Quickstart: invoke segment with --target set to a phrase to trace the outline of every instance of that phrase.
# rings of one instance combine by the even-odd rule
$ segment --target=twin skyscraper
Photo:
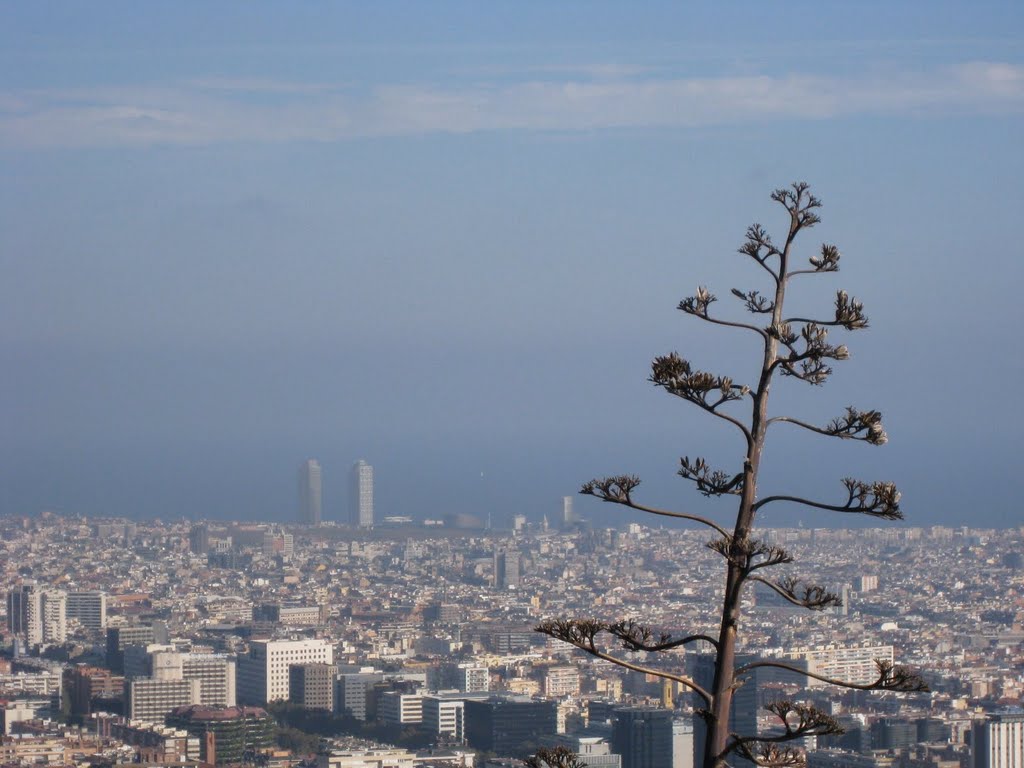
[[[349,475],[349,526],[370,529],[374,523],[373,466],[361,459],[353,465]],[[323,511],[322,472],[319,462],[314,459],[309,459],[300,467],[298,483],[299,509],[299,522],[313,526],[321,524]]]

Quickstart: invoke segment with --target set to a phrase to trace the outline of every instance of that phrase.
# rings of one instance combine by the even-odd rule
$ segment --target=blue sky
[[[892,442],[880,450],[780,430],[770,437],[762,488],[833,498],[845,474],[898,481],[910,523],[1019,525],[1021,480],[1015,463],[1023,411],[1011,391],[1022,375],[1019,214],[1024,207],[1024,12],[1019,3],[612,4],[592,3],[146,3],[5,3],[0,6],[0,354],[5,374],[0,385],[0,514],[30,514],[45,508],[90,514],[288,519],[295,513],[295,474],[303,459],[317,456],[324,468],[325,516],[344,520],[346,468],[360,456],[376,465],[381,514],[557,514],[560,498],[594,475],[630,471],[644,476],[648,501],[694,510],[704,501],[673,475],[680,455],[700,455],[729,468],[740,456],[731,435],[644,382],[652,356],[677,348],[701,366],[748,377],[758,356],[749,341],[681,316],[674,305],[703,283],[725,299],[731,287],[762,288],[759,273],[734,252],[748,223],[783,224],[767,195],[774,187],[805,178],[824,200],[823,223],[804,238],[808,254],[824,239],[843,251],[842,273],[802,283],[792,298],[801,308],[826,310],[840,286],[864,300],[872,327],[845,340],[854,354],[824,389],[780,382],[772,393],[777,410],[824,421],[851,404],[883,410]],[[828,525],[849,521],[781,508],[766,523]],[[576,508],[603,522],[615,511],[581,501]]]

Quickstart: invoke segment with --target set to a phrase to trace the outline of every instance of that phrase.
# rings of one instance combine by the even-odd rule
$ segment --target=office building
[[[26,581],[8,592],[7,597],[7,611],[8,627],[11,633],[21,638],[29,646],[37,645],[42,643],[42,620],[41,597],[37,586],[34,581]]]
[[[694,730],[692,722],[681,719],[674,719],[672,725],[672,745],[673,753],[672,762],[673,768],[694,768]]]
[[[373,719],[370,714],[374,714],[372,698],[369,694],[370,689],[377,683],[383,681],[383,673],[370,671],[362,672],[349,672],[338,674],[335,685],[335,711],[340,714],[348,713],[356,719],[364,722]]]
[[[493,558],[494,580],[495,587],[501,589],[515,588],[519,585],[521,573],[520,568],[521,558],[518,551],[495,551]]]
[[[272,529],[264,533],[262,546],[263,554],[269,557],[280,556],[286,559],[290,559],[294,554],[294,538],[292,534],[275,529]]]
[[[894,649],[892,645],[872,645],[867,644],[858,646],[827,646],[815,648],[796,649],[785,654],[789,659],[806,661],[808,671],[823,676],[861,685],[873,683],[878,677],[878,667],[875,661],[882,661],[890,664],[894,663]],[[827,686],[824,682],[808,679],[807,688],[821,688]]]
[[[102,632],[106,627],[107,620],[106,609],[106,594],[101,591],[76,591],[67,594],[66,613],[67,619],[74,619],[85,629],[91,632]]]
[[[974,724],[972,731],[973,768],[1024,768],[1024,713],[1018,712],[989,715],[986,721]]]
[[[67,639],[66,607],[67,603],[67,594],[59,590],[42,590],[41,595],[42,626],[43,644],[63,644]]]
[[[289,669],[290,701],[306,709],[326,710],[331,713],[334,709],[335,666],[321,663],[292,665]]]
[[[262,705],[273,701],[290,699],[290,666],[316,663],[333,664],[333,646],[323,639],[301,640],[256,640],[251,643],[249,655],[238,658],[238,696],[244,703]]]
[[[181,670],[183,680],[197,680],[200,684],[200,693],[199,704],[211,707],[234,707],[236,703],[236,660],[228,655],[215,654],[185,653],[181,655]]]
[[[554,735],[557,731],[557,706],[555,702],[538,700],[523,696],[492,696],[484,700],[466,699],[464,708],[466,740],[471,747],[503,755],[523,756],[530,746],[536,744],[541,737]]]
[[[210,550],[210,542],[209,527],[204,523],[200,523],[192,526],[190,530],[189,539],[189,545],[190,551],[194,554],[207,555]]]
[[[200,684],[199,680],[136,678],[126,683],[126,716],[130,719],[163,724],[167,715],[176,707],[200,703]]]
[[[365,461],[361,459],[352,466],[349,481],[349,505],[350,523],[351,527],[370,528],[374,523],[374,478],[373,467]]]
[[[562,698],[568,696],[574,696],[580,694],[580,676],[579,669],[574,666],[555,666],[548,669],[544,677],[544,695],[549,698]]]
[[[284,605],[280,603],[263,603],[253,609],[252,616],[254,621],[266,622],[294,627],[310,627],[317,626],[323,623],[323,609],[316,605],[309,606],[305,605]]]
[[[114,704],[120,705],[124,696],[124,678],[113,674],[105,668],[79,664],[63,671],[63,689],[66,704],[72,716],[86,717],[94,711],[111,711]]]
[[[468,699],[483,700],[490,698],[490,693],[468,693],[444,691],[422,695],[422,715],[421,730],[443,742],[461,744],[465,743],[465,703]]]
[[[298,489],[299,495],[299,521],[304,524],[314,526],[319,525],[322,520],[322,477],[320,464],[314,459],[309,459],[302,466],[299,471]]]
[[[378,703],[378,719],[385,723],[400,725],[419,725],[423,719],[423,692],[406,693],[401,691],[386,691],[381,694]]]
[[[486,692],[490,690],[490,675],[487,667],[468,662],[450,663],[441,666],[439,673],[441,687],[455,689],[461,692]]]
[[[563,497],[561,526],[562,530],[571,530],[577,521],[574,513],[573,502],[573,496],[565,496]]]
[[[166,626],[162,623],[157,622],[152,625],[132,625],[117,627],[108,627],[106,633],[106,648],[107,666],[116,673],[124,673],[124,650],[132,645],[146,646],[157,644],[166,645],[168,640]]]
[[[673,768],[674,740],[672,711],[663,709],[646,707],[622,707],[614,709],[611,743],[612,751],[622,757],[622,768]]]
[[[8,629],[31,646],[42,644],[63,644],[67,638],[66,610],[67,606],[67,593],[53,589],[42,589],[33,581],[27,580],[8,592],[7,603]]]
[[[168,681],[183,680],[200,682],[199,704],[215,707],[230,707],[236,704],[236,663],[234,658],[225,654],[189,653],[178,652],[172,645],[153,644],[148,646],[129,645],[123,653],[125,675],[129,680],[143,678]]]

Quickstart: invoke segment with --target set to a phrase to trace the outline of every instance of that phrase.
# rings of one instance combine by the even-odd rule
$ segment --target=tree
[[[649,381],[737,430],[745,446],[743,466],[734,472],[711,468],[703,458],[681,457],[678,473],[706,497],[736,496],[739,503],[731,530],[705,516],[647,506],[634,497],[641,480],[632,474],[604,477],[583,484],[580,493],[631,509],[699,524],[716,532],[708,547],[724,559],[725,589],[717,638],[706,634],[672,636],[633,620],[609,622],[585,618],[547,620],[536,630],[620,666],[676,682],[692,690],[703,703],[700,713],[707,727],[703,768],[719,768],[735,755],[772,768],[803,765],[805,756],[789,742],[808,736],[842,732],[835,719],[809,705],[778,700],[766,708],[780,720],[780,728],[769,736],[731,733],[728,715],[735,690],[758,667],[782,668],[842,687],[903,692],[927,690],[922,680],[908,669],[879,661],[877,680],[862,686],[803,671],[781,661],[763,660],[736,667],[735,655],[743,590],[757,582],[791,603],[814,611],[841,605],[840,598],[823,587],[788,576],[768,577],[769,569],[792,563],[794,558],[785,550],[754,536],[756,515],[769,504],[793,503],[825,511],[866,515],[887,520],[902,519],[899,493],[892,481],[868,482],[847,478],[841,480],[845,493],[838,501],[818,501],[791,495],[758,496],[758,476],[769,426],[787,423],[819,435],[883,446],[887,439],[879,411],[852,408],[823,426],[785,415],[768,416],[769,388],[776,374],[819,386],[831,376],[833,363],[850,357],[846,346],[829,342],[829,329],[862,330],[869,325],[861,302],[841,290],[836,293],[833,317],[824,320],[785,315],[784,306],[790,280],[800,275],[822,276],[839,270],[840,250],[826,243],[805,267],[794,268],[794,242],[799,234],[819,223],[820,202],[803,182],[773,191],[771,198],[785,209],[789,222],[785,240],[777,245],[759,223],[749,227],[739,251],[767,274],[769,292],[731,290],[747,311],[767,324],[722,319],[710,312],[718,298],[703,286],[680,302],[677,309],[704,322],[756,335],[764,346],[758,381],[741,385],[730,378],[699,370],[675,352],[653,359]],[[616,644],[627,650],[666,653],[699,643],[710,645],[714,653],[714,676],[709,688],[684,675],[645,667],[611,653]],[[744,417],[739,410],[745,404],[750,410]]]

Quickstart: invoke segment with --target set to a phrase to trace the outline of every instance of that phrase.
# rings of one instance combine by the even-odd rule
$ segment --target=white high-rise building
[[[461,744],[464,740],[464,716],[465,700],[461,698],[455,698],[452,694],[439,693],[424,695],[422,701],[422,729],[433,736],[440,736]]]
[[[67,593],[59,590],[44,590],[41,594],[41,607],[43,620],[42,625],[43,643],[52,644],[63,644],[67,639],[67,623],[66,619]]]
[[[40,589],[34,581],[28,580],[8,592],[7,599],[8,626],[11,632],[22,637],[29,646],[43,643],[62,644],[67,640],[67,594],[60,590]]]
[[[402,693],[398,691],[389,691],[381,694],[378,703],[378,717],[381,721],[386,723],[403,725],[420,724],[423,719],[423,702],[424,696],[422,692],[412,693]]]
[[[238,659],[237,683],[238,697],[246,704],[262,705],[273,701],[290,699],[290,687],[289,666],[304,664],[333,664],[333,646],[324,639],[308,639],[304,640],[259,640],[251,642],[250,653]]]
[[[360,459],[353,465],[350,475],[349,488],[350,500],[350,525],[354,527],[369,528],[374,525],[374,484],[373,467],[364,460]]]
[[[125,687],[126,699],[126,713],[130,719],[163,724],[166,716],[173,709],[180,706],[200,703],[200,682],[196,680],[145,678],[136,678],[127,682]]]
[[[42,643],[42,615],[41,596],[35,581],[26,581],[8,592],[7,599],[7,606],[8,628],[14,634],[24,639],[27,645],[32,646]]]
[[[790,659],[806,660],[810,672],[827,677],[857,684],[869,684],[878,679],[878,666],[875,661],[880,661],[890,664],[894,664],[894,647],[890,645],[875,645],[865,644],[857,646],[825,646],[792,650],[785,655]],[[826,683],[812,679],[807,679],[807,688],[825,687]]]
[[[990,715],[986,721],[973,725],[972,738],[973,768],[1024,768],[1024,713],[1003,713]]]
[[[178,651],[172,645],[150,644],[146,646],[130,646],[125,650],[124,665],[126,677],[130,679],[150,679],[160,681],[198,681],[200,685],[198,704],[216,707],[230,707],[236,705],[236,663],[234,658],[221,654],[185,653]]]
[[[308,525],[320,525],[322,518],[322,476],[320,464],[314,459],[309,459],[300,467],[298,484],[299,498],[299,519],[301,523]]]
[[[576,520],[573,505],[573,496],[563,496],[563,505],[561,527],[564,531],[570,529],[576,522]]]

